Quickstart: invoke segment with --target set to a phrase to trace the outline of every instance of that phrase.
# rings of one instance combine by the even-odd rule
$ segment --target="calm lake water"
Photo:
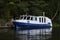
[[[26,30],[18,30],[17,28],[16,33],[16,38],[19,40],[45,40],[51,38],[51,34],[52,36],[51,31],[47,31],[50,29],[38,29]]]
[[[49,40],[60,40],[60,27],[56,27],[58,28],[53,28],[52,34],[48,35],[29,35],[23,34],[25,35],[21,34],[19,34],[15,31],[17,30],[11,29],[0,29],[0,40],[26,40],[24,39],[29,40],[44,40],[42,39]],[[28,32],[28,34],[29,34],[29,33]]]

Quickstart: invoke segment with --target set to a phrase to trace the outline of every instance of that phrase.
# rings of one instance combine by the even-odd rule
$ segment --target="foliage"
[[[53,21],[57,23],[59,22],[60,23],[60,18],[59,18],[60,17],[60,14],[59,13],[60,13],[60,8],[59,7],[60,7],[59,3],[60,4],[59,2],[60,2],[59,0],[0,0],[0,19],[4,19],[7,20],[11,18],[14,18],[14,17],[19,17],[19,15],[21,15],[21,14],[29,14],[29,15],[42,15],[43,12],[45,12],[45,15],[52,19],[53,16],[54,16],[55,13],[56,13],[56,11],[57,11],[57,14]],[[55,21],[58,21],[58,22]],[[58,11],[57,11],[58,10]]]

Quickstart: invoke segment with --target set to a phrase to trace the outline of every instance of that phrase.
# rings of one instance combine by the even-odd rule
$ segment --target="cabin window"
[[[27,20],[30,20],[30,17],[27,17]]]
[[[20,19],[23,19],[23,17],[20,17]]]
[[[44,22],[46,22],[46,18],[44,18]]]
[[[39,22],[41,22],[41,18],[39,18]]]
[[[42,24],[43,22],[43,17],[42,19]]]
[[[26,16],[23,18],[26,19]]]
[[[37,21],[37,18],[35,16],[35,21]]]

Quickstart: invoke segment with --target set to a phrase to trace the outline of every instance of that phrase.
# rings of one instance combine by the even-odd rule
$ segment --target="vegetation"
[[[59,6],[60,2],[59,0],[0,0],[0,24],[3,20],[3,23],[6,23],[8,19],[14,18],[15,17],[19,17],[19,15],[23,14],[36,15],[42,15],[43,12],[45,12],[45,15],[52,19],[53,23],[58,24],[60,24],[60,17],[59,19],[60,15],[60,4]],[[1,20],[2,20],[2,21],[1,22]]]

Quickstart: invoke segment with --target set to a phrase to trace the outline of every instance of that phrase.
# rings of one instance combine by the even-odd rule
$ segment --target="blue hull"
[[[30,29],[46,29],[51,28],[50,24],[35,24],[27,23],[17,22],[13,22],[13,24],[14,24],[16,28],[27,29],[27,30]]]

